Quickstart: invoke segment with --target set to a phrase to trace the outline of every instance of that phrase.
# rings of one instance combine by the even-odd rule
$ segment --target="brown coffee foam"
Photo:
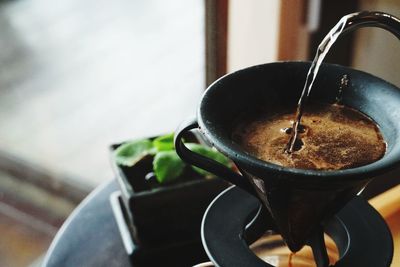
[[[291,127],[294,116],[292,112],[270,116],[262,114],[255,119],[241,122],[234,132],[233,137],[243,148],[260,159],[280,165],[294,168],[324,170],[334,170],[352,168],[368,164],[381,158],[386,150],[386,145],[378,128],[373,121],[361,113],[353,109],[338,105],[331,105],[314,104],[308,105],[301,122],[305,129],[304,133],[299,134],[299,137],[304,144],[301,149],[290,154],[286,153],[285,148],[291,136],[283,130]]]

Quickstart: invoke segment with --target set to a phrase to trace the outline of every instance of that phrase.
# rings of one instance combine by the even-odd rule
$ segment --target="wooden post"
[[[206,39],[205,37],[206,47],[206,86],[207,86],[226,73],[227,69],[227,41],[228,19],[228,0],[205,0],[205,31]]]

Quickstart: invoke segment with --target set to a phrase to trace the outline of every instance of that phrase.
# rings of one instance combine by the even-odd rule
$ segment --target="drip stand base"
[[[223,267],[234,266],[272,266],[258,258],[248,246],[268,230],[276,230],[271,217],[261,206],[258,200],[242,190],[233,186],[221,193],[209,206],[203,218],[201,232],[202,242],[208,256],[215,265]],[[374,209],[361,197],[357,197],[350,202],[326,224],[325,231],[334,241],[339,251],[339,259],[334,266],[339,267],[361,266],[366,267],[386,267],[390,266],[393,254],[393,241],[389,230],[385,222],[378,212]],[[321,261],[324,265],[326,260],[322,254]]]

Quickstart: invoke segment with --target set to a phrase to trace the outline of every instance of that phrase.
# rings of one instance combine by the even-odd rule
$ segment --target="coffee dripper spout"
[[[366,27],[376,27],[384,29],[390,32],[395,35],[400,40],[400,19],[392,15],[383,12],[373,11],[364,11],[350,14],[343,17],[341,21],[345,22],[343,30],[343,33],[347,33],[359,28]]]

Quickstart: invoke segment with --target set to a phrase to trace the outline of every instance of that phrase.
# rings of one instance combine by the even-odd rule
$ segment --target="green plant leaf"
[[[131,167],[147,155],[153,154],[155,153],[154,149],[153,144],[150,140],[146,139],[141,139],[143,140],[138,140],[127,142],[119,146],[114,152],[116,162],[120,165],[125,166]]]
[[[156,176],[158,182],[161,183],[170,182],[174,180],[180,176],[184,170],[185,164],[176,153],[175,151],[171,150],[169,151],[161,151],[156,154],[153,161],[153,169]]]
[[[164,151],[173,150],[174,148],[174,133],[173,133],[165,135],[161,136],[160,136],[153,140],[153,144],[155,148],[159,151]]]
[[[193,143],[189,143],[185,144],[188,148],[194,152],[214,160],[228,167],[228,168],[232,167],[232,162],[226,156],[212,148],[204,146],[199,144]],[[192,166],[193,169],[200,174],[207,177],[211,176],[215,176],[215,175],[198,167]]]

